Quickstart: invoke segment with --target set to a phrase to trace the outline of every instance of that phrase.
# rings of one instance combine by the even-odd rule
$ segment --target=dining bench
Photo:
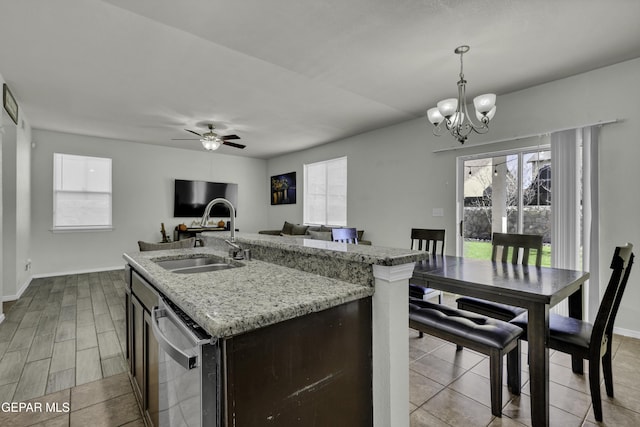
[[[508,387],[514,395],[519,395],[521,384],[520,342],[519,338],[524,330],[509,323],[482,315],[410,297],[409,304],[409,327],[419,331],[476,351],[490,357],[490,376],[491,410],[493,415],[501,417],[502,413],[502,394],[503,356],[507,354],[507,365]]]

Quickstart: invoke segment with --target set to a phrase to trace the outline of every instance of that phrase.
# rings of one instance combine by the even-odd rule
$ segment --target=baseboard
[[[30,276],[25,282],[18,290],[17,294],[13,295],[6,295],[2,296],[2,302],[14,301],[20,298],[31,282],[34,276]]]
[[[623,336],[633,338],[640,339],[640,331],[637,331],[620,328],[614,327],[614,331],[613,329],[614,334],[622,335]]]
[[[124,270],[124,265],[120,265],[116,266],[96,268],[94,269],[72,270],[74,271],[56,272],[44,273],[33,275],[32,278],[43,278],[60,276],[78,274],[94,273],[99,272],[120,270]]]

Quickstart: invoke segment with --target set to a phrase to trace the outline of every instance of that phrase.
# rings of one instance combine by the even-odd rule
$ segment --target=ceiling
[[[208,0],[0,0],[0,71],[33,128],[52,130],[203,151],[200,141],[171,141],[192,136],[184,128],[203,132],[211,121],[222,134],[238,134],[246,150],[223,146],[217,152],[266,159],[422,116],[440,99],[455,96],[460,62],[452,50],[463,43],[472,47],[464,59],[469,98],[484,92],[497,92],[500,115],[499,95],[640,56],[640,0],[248,0],[236,1]]]

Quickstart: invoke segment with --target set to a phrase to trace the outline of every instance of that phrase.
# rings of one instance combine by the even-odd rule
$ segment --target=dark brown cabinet
[[[127,294],[127,318],[129,323],[127,327],[127,337],[130,372],[133,379],[134,390],[140,403],[147,421],[154,426],[158,425],[158,344],[152,332],[150,311],[157,305],[158,297],[150,288],[144,279],[131,269],[129,280],[131,292]]]
[[[372,298],[364,298],[321,311],[315,312],[219,340],[216,345],[208,344],[202,346],[200,364],[204,373],[200,379],[203,388],[201,405],[203,427],[236,426],[248,427],[270,425],[286,426],[327,425],[338,427],[369,427],[373,425],[372,388]],[[164,351],[153,334],[151,313],[159,301],[159,296],[151,285],[132,269],[129,277],[130,289],[127,312],[130,370],[136,394],[144,411],[147,424],[158,427],[160,409],[159,386],[160,370],[159,359]]]
[[[131,331],[132,344],[131,353],[132,357],[131,372],[134,382],[135,389],[141,402],[145,401],[144,389],[145,391],[144,368],[144,310],[142,305],[136,297],[132,295],[130,304],[131,320],[132,324]]]
[[[259,427],[267,425],[296,426],[369,427],[373,425],[372,392],[371,298],[366,298],[282,322],[230,338],[225,341],[225,356],[227,377],[226,392],[226,420],[228,426]]]
[[[159,406],[159,370],[158,362],[159,358],[158,343],[151,329],[151,317],[149,313],[145,311],[144,315],[145,359],[145,378],[146,390],[145,388],[146,401],[145,414],[147,418],[151,422],[153,426],[158,426]]]

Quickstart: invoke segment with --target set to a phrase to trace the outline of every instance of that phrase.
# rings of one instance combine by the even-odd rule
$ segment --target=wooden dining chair
[[[422,250],[428,252],[432,255],[444,255],[445,229],[433,229],[411,228],[411,245],[410,249],[415,250]],[[421,285],[410,283],[409,284],[409,298],[417,298],[424,301],[437,297],[438,303],[442,304],[442,291],[431,288]],[[423,338],[423,332],[419,330],[419,337]]]
[[[444,249],[445,229],[433,229],[411,228],[411,249],[416,250],[423,250],[435,255],[437,254],[442,255],[444,254]]]
[[[548,347],[555,350],[585,359],[589,361],[589,383],[595,420],[602,421],[602,408],[600,388],[600,362],[601,360],[606,392],[609,397],[614,397],[612,366],[612,344],[614,323],[633,263],[634,257],[632,243],[628,245],[616,247],[610,267],[613,271],[601,302],[593,324],[585,321],[552,313],[549,314],[549,336]],[[510,321],[525,330],[520,339],[527,339],[528,313],[525,312]],[[578,373],[584,373],[581,365]]]
[[[410,249],[415,250],[422,250],[428,252],[432,255],[444,255],[445,229],[431,229],[411,228],[411,245]],[[438,296],[438,303],[442,303],[442,292],[438,290],[424,286],[410,283],[409,286],[409,296],[420,299],[427,300]]]
[[[358,244],[357,232],[356,228],[332,228],[332,240],[335,242]]]
[[[529,265],[529,261],[533,251],[535,251],[535,266],[539,267],[541,263],[543,240],[543,235],[523,234],[493,233],[492,240],[492,261],[500,261],[504,263],[509,262],[513,264]],[[525,312],[527,309],[471,297],[463,296],[456,300],[459,309],[470,311],[505,321],[509,321],[519,315]]]
[[[492,240],[492,260],[496,262],[499,249],[501,250],[501,262],[509,262],[509,253],[511,253],[510,262],[513,264],[529,265],[531,250],[535,250],[535,266],[540,267],[541,265],[543,240],[543,235],[527,234],[493,233]]]

